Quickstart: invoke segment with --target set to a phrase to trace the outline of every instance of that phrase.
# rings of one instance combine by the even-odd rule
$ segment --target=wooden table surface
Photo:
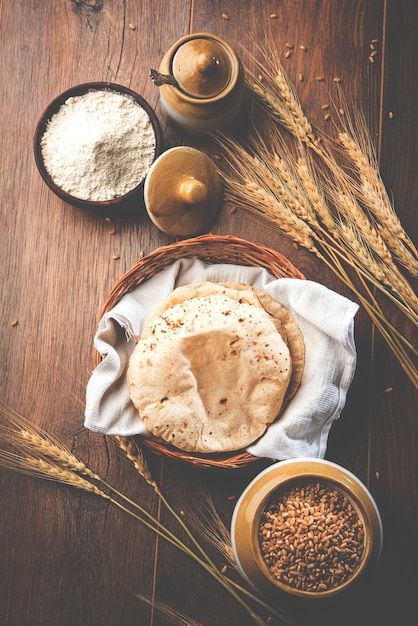
[[[91,468],[175,529],[177,525],[160,505],[157,496],[116,448],[114,442],[83,427],[85,387],[93,368],[92,342],[101,308],[113,284],[139,257],[176,240],[160,232],[149,220],[139,202],[136,212],[110,216],[78,209],[58,199],[41,180],[33,156],[33,134],[38,119],[49,101],[70,86],[88,81],[113,81],[141,93],[156,110],[164,131],[165,148],[187,142],[167,124],[160,107],[158,89],[149,78],[149,68],[157,68],[164,53],[179,37],[202,30],[226,38],[249,67],[263,45],[276,45],[308,117],[322,130],[329,130],[321,105],[336,87],[332,77],[342,77],[345,96],[352,107],[362,109],[375,144],[382,176],[403,225],[414,242],[417,234],[418,162],[417,110],[418,6],[416,0],[192,0],[180,2],[172,0],[53,0],[49,2],[2,0],[0,4],[1,190],[1,401],[56,436]],[[254,622],[197,564],[115,507],[95,495],[0,468],[0,623],[4,626],[157,626],[172,623],[137,596],[169,604],[204,626],[249,625]],[[361,308],[355,322],[358,365],[341,418],[331,428],[326,457],[348,468],[367,484],[381,511],[384,528],[384,546],[381,560],[371,579],[354,592],[312,605],[290,602],[286,607],[302,626],[413,624],[418,579],[417,392]],[[209,489],[220,516],[228,526],[236,497],[260,468],[252,466],[239,470],[203,470],[147,453],[149,465],[169,501],[180,511],[193,503],[199,509],[200,489]],[[245,211],[232,212],[224,207],[211,232],[233,235],[274,248],[289,258],[307,277],[350,297],[345,287],[317,258]],[[398,313],[387,312],[402,334],[407,326]],[[286,41],[295,44],[291,55],[285,59]],[[369,60],[373,39],[377,53]]]

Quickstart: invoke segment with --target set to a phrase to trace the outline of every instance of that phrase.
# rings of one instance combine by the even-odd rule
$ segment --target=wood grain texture
[[[47,428],[96,471],[175,529],[175,524],[159,506],[158,499],[116,449],[114,442],[83,428],[84,392],[93,364],[92,345],[98,314],[113,284],[143,254],[174,241],[153,227],[140,204],[123,213],[95,214],[65,204],[50,192],[36,171],[32,143],[36,122],[50,100],[73,84],[104,80],[123,84],[142,94],[155,108],[163,126],[166,147],[188,142],[167,124],[160,107],[158,90],[149,77],[149,68],[158,66],[165,51],[180,37],[190,32],[208,31],[227,39],[249,67],[254,67],[253,57],[272,47],[278,51],[309,118],[323,131],[334,132],[333,119],[326,121],[320,105],[338,98],[337,75],[350,107],[362,109],[376,144],[384,182],[394,197],[397,213],[413,241],[417,241],[417,86],[416,77],[418,6],[415,0],[228,0],[140,0],[50,0],[2,0],[0,18],[1,193],[0,204],[2,243],[0,247],[1,288],[0,399],[39,426]],[[105,501],[74,490],[0,469],[0,623],[5,626],[137,626],[164,626],[168,621],[136,597],[137,593],[175,606],[205,626],[249,625],[253,622],[193,562]],[[418,580],[417,439],[416,392],[373,328],[362,309],[356,318],[357,371],[341,418],[332,428],[326,457],[350,468],[369,486],[381,509],[385,533],[382,560],[373,578],[347,596],[313,606],[282,600],[303,626],[359,626],[410,623]],[[204,471],[149,455],[150,468],[177,510],[199,506],[202,488],[209,490],[225,523],[229,524],[235,500],[259,467],[236,471]],[[309,278],[349,296],[333,274],[316,259],[241,209],[232,213],[225,206],[212,232],[236,235],[280,250]],[[375,63],[369,62],[370,44],[377,38]],[[412,330],[392,312],[406,334]],[[286,59],[286,41],[295,45]]]

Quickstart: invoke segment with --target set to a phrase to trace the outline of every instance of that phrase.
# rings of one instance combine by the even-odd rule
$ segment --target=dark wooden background
[[[32,144],[36,122],[49,101],[68,87],[87,81],[107,80],[123,84],[142,94],[155,108],[164,128],[166,148],[184,141],[166,125],[159,106],[158,90],[149,79],[148,68],[157,67],[165,51],[179,38],[190,32],[206,31],[222,36],[232,44],[245,62],[250,63],[250,53],[269,41],[282,51],[287,40],[295,43],[295,49],[285,66],[297,89],[308,117],[321,128],[327,128],[320,105],[333,87],[332,77],[342,76],[345,94],[354,107],[362,107],[376,144],[382,175],[407,233],[416,241],[418,136],[417,121],[418,3],[414,0],[134,0],[0,0],[0,147],[1,395],[2,401],[37,424],[50,430],[96,471],[158,515],[158,500],[117,451],[113,442],[83,429],[84,389],[93,367],[92,342],[100,309],[113,284],[140,256],[174,240],[155,229],[139,205],[135,214],[114,216],[115,235],[104,216],[74,208],[57,199],[44,184],[35,167]],[[72,489],[0,469],[0,623],[5,626],[163,626],[168,621],[135,597],[141,594],[173,605],[205,626],[250,625],[247,615],[194,564],[105,501]],[[356,318],[358,369],[341,419],[332,428],[326,457],[354,471],[369,487],[381,510],[385,531],[383,556],[373,578],[357,591],[336,601],[289,607],[303,626],[413,624],[416,607],[418,547],[417,440],[417,392],[374,331],[362,310]],[[199,488],[208,488],[222,517],[228,525],[234,500],[258,469],[231,472],[199,470],[151,456],[150,465],[169,500],[180,510],[193,500],[199,508]],[[232,234],[271,246],[285,254],[306,276],[347,295],[340,283],[319,261],[241,210],[234,213],[224,209],[212,232]],[[377,38],[375,64],[368,61],[370,40]],[[323,84],[314,80],[319,73],[325,76]]]

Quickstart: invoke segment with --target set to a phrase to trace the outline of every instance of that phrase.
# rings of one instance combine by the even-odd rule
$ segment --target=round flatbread
[[[222,293],[193,296],[176,303],[171,296],[170,305],[159,315],[149,320],[130,359],[127,375],[130,396],[149,432],[183,450],[202,453],[223,452],[245,448],[259,438],[280,412],[290,380],[292,369],[291,356],[288,348],[271,317],[262,306],[253,303],[253,293],[249,289],[251,304],[242,293],[240,298],[232,298]]]
[[[209,295],[224,295],[238,302],[250,304],[254,306],[261,306],[254,290],[249,285],[230,283],[215,283],[208,281],[195,284],[189,284],[175,288],[167,298],[161,302],[148,318],[148,321],[160,316],[166,311],[173,306],[181,303],[192,298],[208,296]]]
[[[246,294],[250,291],[252,291],[258,302],[271,317],[276,324],[278,330],[287,344],[290,352],[292,363],[292,370],[291,379],[286,394],[283,408],[296,393],[301,383],[305,362],[305,345],[302,332],[298,324],[289,310],[289,309],[265,292],[255,289],[249,285],[237,283],[222,283],[220,284],[238,291],[242,290]]]
[[[305,361],[305,346],[303,336],[299,326],[287,308],[268,294],[243,283],[223,282],[215,283],[206,281],[196,284],[190,284],[178,287],[156,308],[148,319],[148,321],[160,316],[171,307],[191,298],[209,295],[220,294],[225,295],[239,302],[245,302],[264,309],[271,318],[282,338],[289,348],[292,364],[292,371],[282,410],[294,396],[300,385],[303,373]]]

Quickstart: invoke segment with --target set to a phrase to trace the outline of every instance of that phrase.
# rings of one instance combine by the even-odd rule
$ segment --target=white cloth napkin
[[[138,434],[147,436],[147,431],[130,399],[125,378],[129,358],[135,347],[135,339],[141,334],[146,318],[176,287],[205,281],[220,282],[238,282],[248,284],[271,295],[289,309],[300,326],[305,342],[305,366],[300,388],[281,416],[248,451],[255,456],[281,460],[298,456],[324,458],[330,426],[341,414],[356,366],[356,353],[354,339],[354,318],[358,308],[357,304],[315,282],[288,278],[276,278],[263,268],[221,264],[207,264],[197,259],[180,259],[124,296],[100,321],[94,340],[94,345],[102,357],[101,363],[94,369],[87,385],[85,419],[86,428],[103,434],[128,436]]]

